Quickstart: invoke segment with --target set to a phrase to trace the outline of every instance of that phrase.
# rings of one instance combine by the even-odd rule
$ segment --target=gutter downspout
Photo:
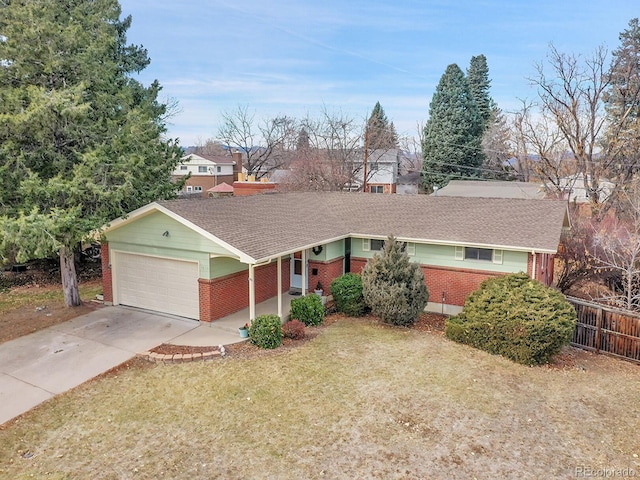
[[[537,258],[535,250],[532,250],[533,259],[532,266],[532,279],[536,280],[536,270],[537,266],[536,262]]]
[[[283,318],[282,311],[282,266],[281,257],[278,255],[277,262],[277,283],[278,305],[278,315],[282,321]]]

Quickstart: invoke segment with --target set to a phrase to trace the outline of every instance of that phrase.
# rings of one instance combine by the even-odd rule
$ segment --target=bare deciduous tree
[[[299,129],[295,120],[286,116],[282,116],[262,121],[258,123],[255,118],[255,113],[251,113],[247,106],[238,106],[236,110],[222,113],[223,123],[218,132],[218,139],[230,147],[242,153],[243,157],[243,165],[249,174],[260,178],[268,175],[275,170],[281,168],[289,163],[295,149]]]
[[[528,181],[535,179],[540,181],[549,195],[561,198],[565,191],[567,186],[562,179],[568,176],[575,176],[575,162],[568,152],[567,144],[564,136],[553,119],[545,109],[539,112],[535,110],[535,106],[530,102],[522,101],[522,108],[513,115],[513,132],[517,169],[521,180]]]
[[[580,56],[561,53],[552,45],[547,60],[549,72],[542,63],[536,66],[537,76],[531,79],[532,83],[538,86],[541,104],[545,117],[555,123],[575,161],[577,172],[582,173],[584,187],[592,207],[597,208],[601,202],[600,181],[610,170],[613,161],[607,150],[602,148],[602,139],[607,127],[607,120],[604,110],[603,98],[611,80],[607,67],[608,51],[603,47],[599,47],[592,56],[583,60]]]

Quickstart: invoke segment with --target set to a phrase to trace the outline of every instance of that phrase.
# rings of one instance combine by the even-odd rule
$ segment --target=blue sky
[[[588,54],[603,43],[611,50],[618,46],[618,36],[632,18],[640,16],[639,0],[451,0],[342,1],[244,0],[121,0],[123,14],[134,17],[127,41],[147,47],[152,64],[138,76],[146,85],[156,78],[163,87],[163,97],[178,100],[180,110],[169,122],[169,136],[179,138],[182,146],[194,145],[216,136],[222,113],[243,105],[255,112],[257,119],[280,115],[317,117],[323,107],[365,120],[378,100],[400,135],[416,135],[416,123],[427,121],[429,102],[447,65],[455,62],[465,71],[472,55],[486,55],[492,82],[491,95],[503,110],[510,111],[518,107],[518,98],[532,98],[536,95],[526,78],[534,75],[534,64],[544,60],[551,41],[561,52]]]

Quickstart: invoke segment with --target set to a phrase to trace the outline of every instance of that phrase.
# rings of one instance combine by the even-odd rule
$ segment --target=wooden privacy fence
[[[571,297],[566,298],[574,306],[577,314],[577,324],[571,341],[571,345],[600,353],[604,353],[634,361],[640,363],[640,315],[606,306]]]

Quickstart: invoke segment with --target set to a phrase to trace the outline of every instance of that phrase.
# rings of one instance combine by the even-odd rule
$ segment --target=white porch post
[[[255,270],[254,264],[249,264],[249,309],[250,323],[255,319]]]
[[[283,298],[282,293],[282,265],[281,258],[282,257],[278,256],[277,261],[277,283],[278,305],[278,315],[282,321],[283,317],[282,310],[282,302]]]
[[[307,275],[306,254],[306,250],[303,249],[301,252],[301,260],[302,268],[301,266],[302,280],[302,294],[304,297],[307,293]]]

